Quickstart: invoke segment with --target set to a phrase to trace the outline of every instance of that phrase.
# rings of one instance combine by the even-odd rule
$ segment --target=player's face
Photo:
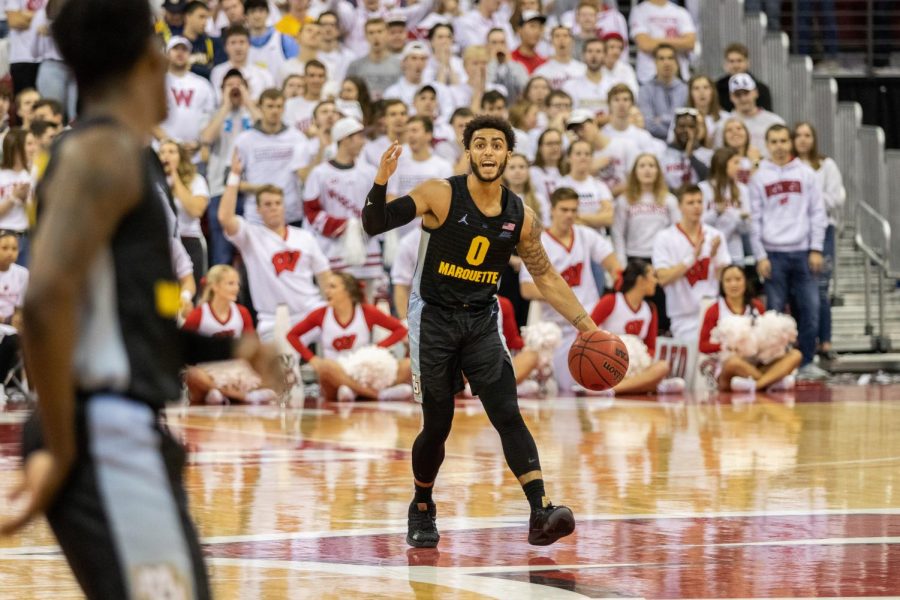
[[[801,125],[796,128],[794,139],[794,146],[798,154],[805,154],[811,151],[814,141],[812,130],[807,125]]]
[[[285,224],[284,216],[283,197],[277,194],[268,192],[258,195],[257,200],[258,212],[264,224],[270,228],[278,228]]]
[[[701,216],[703,211],[703,201],[702,194],[696,193],[687,193],[683,195],[679,204],[679,208],[685,221],[690,223],[699,222]]]
[[[553,225],[567,232],[572,228],[578,215],[578,210],[579,200],[576,199],[558,201],[551,211],[551,218]]]
[[[792,146],[789,134],[787,130],[778,130],[768,134],[766,140],[766,145],[770,155],[777,162],[782,163],[788,160],[792,151]]]
[[[503,132],[493,129],[482,129],[474,132],[467,154],[468,154],[472,172],[481,182],[490,183],[496,181],[503,175],[510,153]]]
[[[14,236],[8,235],[0,238],[0,270],[7,271],[10,266],[18,257],[18,239]]]
[[[727,268],[723,274],[722,279],[722,285],[726,298],[731,299],[736,299],[743,298],[746,290],[746,278],[741,268]]]
[[[213,293],[215,297],[219,297],[231,302],[237,301],[240,284],[238,273],[229,271],[213,287]]]

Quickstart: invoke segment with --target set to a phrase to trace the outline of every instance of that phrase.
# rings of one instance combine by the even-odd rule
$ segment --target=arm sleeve
[[[651,311],[651,318],[646,339],[644,340],[649,352],[651,356],[655,356],[656,344],[658,333],[658,313],[655,305],[651,303],[648,303]]]
[[[202,307],[197,305],[189,314],[182,325],[182,329],[186,331],[197,332],[201,323],[202,313]]]
[[[594,308],[591,314],[592,320],[600,327],[612,313],[614,309],[616,300],[616,294],[612,293],[603,296]]]
[[[715,303],[707,309],[702,322],[699,338],[699,352],[707,354],[713,354],[718,353],[721,349],[721,345],[711,342],[711,333],[717,324],[719,315],[718,307],[718,303]]]
[[[362,224],[367,234],[371,236],[377,235],[411,222],[416,217],[416,204],[408,194],[387,203],[386,198],[386,186],[373,183],[362,212]]]
[[[313,311],[306,317],[291,329],[287,336],[287,340],[296,351],[300,354],[304,361],[308,362],[316,356],[301,340],[303,335],[317,327],[321,327],[325,314],[326,308],[322,307]]]
[[[252,318],[247,308],[242,305],[237,305],[242,318],[243,325],[242,334],[254,333],[255,329]]]
[[[386,314],[373,305],[365,304],[361,307],[370,332],[375,325],[388,329],[391,333],[388,337],[378,343],[378,347],[387,348],[403,340],[407,333],[407,328],[397,319],[390,315]]]

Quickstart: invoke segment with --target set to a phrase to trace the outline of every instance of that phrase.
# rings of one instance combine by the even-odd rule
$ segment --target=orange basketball
[[[621,382],[628,370],[629,358],[626,347],[619,337],[606,331],[599,330],[586,333],[579,333],[568,354],[568,361],[570,372],[577,383],[587,389],[594,391],[601,391],[609,389]]]

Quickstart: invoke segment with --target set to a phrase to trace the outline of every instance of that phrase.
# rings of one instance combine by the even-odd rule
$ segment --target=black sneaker
[[[436,507],[434,503],[427,503],[427,510],[420,510],[418,505],[414,500],[410,505],[408,515],[408,532],[406,540],[409,545],[418,548],[433,548],[437,546],[440,538],[436,525]]]
[[[572,533],[575,528],[575,518],[570,508],[563,506],[554,506],[545,499],[546,506],[538,510],[532,510],[529,524],[530,526],[528,540],[530,545],[544,546],[552,544],[559,539]]]

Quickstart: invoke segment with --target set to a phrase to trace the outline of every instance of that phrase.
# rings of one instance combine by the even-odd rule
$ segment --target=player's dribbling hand
[[[21,483],[12,490],[9,495],[10,502],[24,497],[25,505],[12,517],[0,524],[0,535],[11,535],[26,525],[35,517],[45,512],[52,502],[69,473],[71,462],[61,461],[48,450],[42,449],[30,454],[23,467],[23,477]]]
[[[385,151],[382,156],[375,179],[375,183],[381,185],[385,185],[392,174],[396,171],[398,159],[402,151],[402,147],[396,139]]]

